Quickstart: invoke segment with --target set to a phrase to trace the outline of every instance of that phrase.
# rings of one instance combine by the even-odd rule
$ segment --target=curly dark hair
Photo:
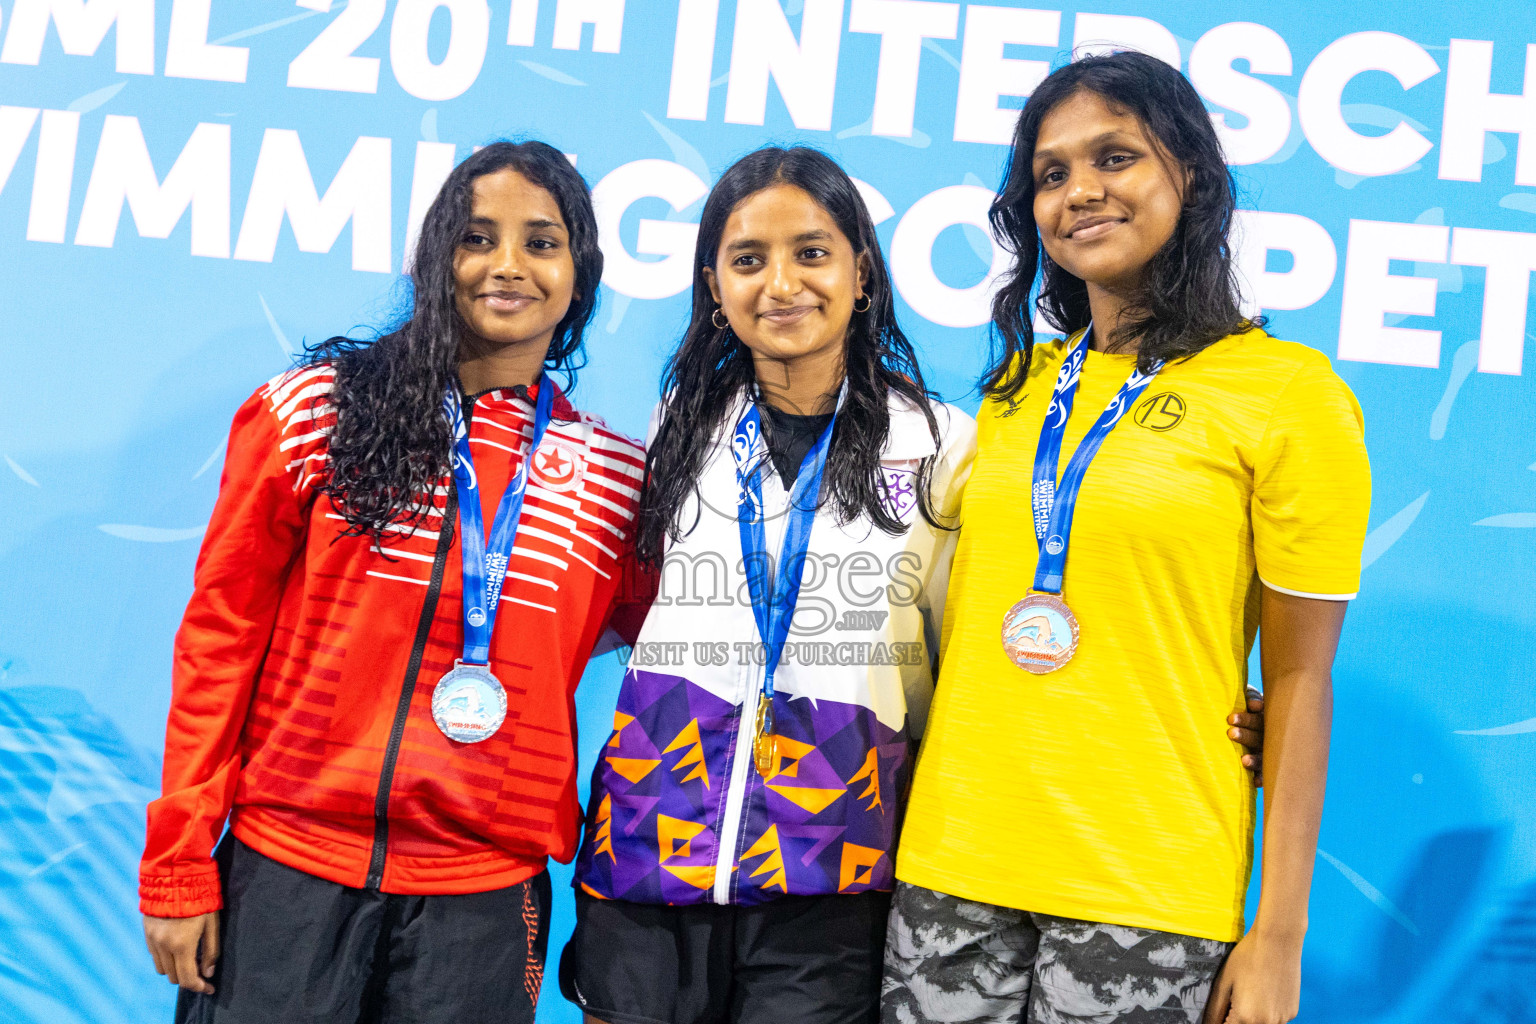
[[[1131,51],[1083,57],[1052,72],[1031,95],[1019,116],[1002,189],[989,210],[995,236],[1016,257],[993,300],[994,360],[980,380],[984,395],[1011,402],[1025,385],[1034,341],[1032,300],[1038,278],[1038,306],[1048,324],[1068,334],[1086,327],[1091,317],[1086,284],[1051,260],[1042,246],[1033,212],[1035,189],[1032,161],[1041,124],[1052,109],[1080,91],[1096,93],[1114,109],[1135,115],[1147,132],[1188,175],[1182,214],[1172,237],[1147,265],[1139,300],[1113,336],[1116,343],[1139,340],[1138,365],[1145,372],[1156,362],[1188,358],[1224,337],[1264,322],[1242,316],[1228,235],[1236,204],[1234,184],[1208,113],[1195,89],[1180,72],[1155,57]]]
[[[668,540],[677,540],[693,528],[681,521],[726,414],[756,384],[751,351],[728,329],[714,326],[715,303],[702,271],[714,266],[727,219],[741,202],[770,187],[784,183],[805,191],[826,211],[868,266],[868,310],[853,313],[846,341],[847,396],[838,415],[818,500],[834,506],[839,523],[864,518],[893,536],[907,529],[882,502],[885,486],[878,464],[889,434],[888,395],[895,393],[923,411],[936,446],[941,438],[931,403],[935,397],[925,386],[913,347],[896,322],[892,285],[867,207],[852,180],[832,158],[812,148],[763,148],[740,159],[721,176],[705,202],[696,243],[691,318],[685,336],[666,366],[663,381],[664,403],[656,435],[649,446],[636,545],[640,562],[654,567],[662,561]],[[929,496],[931,457],[921,464],[916,487],[921,515],[939,527]]]
[[[325,491],[353,534],[381,537],[391,526],[416,527],[427,513],[421,499],[448,473],[451,432],[442,407],[447,388],[458,386],[459,345],[465,326],[455,306],[454,255],[463,238],[471,213],[474,180],[510,168],[551,193],[568,229],[575,272],[574,299],[556,329],[544,366],[563,375],[569,390],[582,363],[582,337],[596,309],[603,262],[589,189],[562,152],[544,143],[498,141],[476,152],[453,169],[421,223],[410,271],[412,309],[408,318],[391,332],[369,340],[335,336],[306,350],[305,363],[333,365],[335,376],[331,399],[337,418],[329,439],[329,476]]]

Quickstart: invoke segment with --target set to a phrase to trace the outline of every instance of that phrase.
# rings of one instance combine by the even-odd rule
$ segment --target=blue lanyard
[[[1033,590],[1054,594],[1061,593],[1073,517],[1080,488],[1091,461],[1114,428],[1164,365],[1159,361],[1147,373],[1135,369],[1081,441],[1057,485],[1056,474],[1061,447],[1092,336],[1091,322],[1062,364],[1042,427],[1034,465],[1031,499],[1035,532],[1040,548]]]
[[[826,459],[838,412],[803,459],[790,495],[785,533],[776,571],[768,565],[760,475],[771,462],[762,443],[760,414],[754,402],[739,420],[731,442],[739,487],[738,520],[742,553],[757,627],[765,646],[766,666],[762,695],[771,703],[774,693],[774,676],[789,632],[802,581],[806,553],[816,513]]]
[[[485,534],[477,475],[474,468],[467,427],[457,387],[451,385],[443,403],[453,431],[452,468],[459,492],[458,512],[461,529],[461,548],[463,567],[464,663],[488,665],[490,642],[509,560],[513,549],[526,490],[529,466],[550,423],[554,385],[544,376],[540,376],[537,395],[532,438],[519,467],[502,496],[488,540]]]

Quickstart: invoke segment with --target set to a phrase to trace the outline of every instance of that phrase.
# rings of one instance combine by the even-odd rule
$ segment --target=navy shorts
[[[342,886],[285,866],[227,836],[218,853],[225,908],[220,917],[221,951],[213,978],[214,996],[180,992],[175,1017],[177,1024],[476,1024],[532,1024],[545,960],[551,885],[546,871],[516,886],[477,894],[410,896]]]
[[[890,893],[870,892],[850,895],[788,896],[757,906],[667,906],[598,899],[577,891],[577,927],[560,961],[561,992],[590,1017],[612,1024],[874,1024],[878,1016],[883,952]]]

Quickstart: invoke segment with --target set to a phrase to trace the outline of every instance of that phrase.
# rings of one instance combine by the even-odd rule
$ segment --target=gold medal
[[[1070,609],[1058,595],[1035,592],[1013,605],[1003,618],[1001,636],[1003,648],[1010,659],[1016,666],[1034,674],[1044,674],[1055,671],[1070,661],[1077,649],[1080,633],[1078,622]]]
[[[760,698],[756,716],[753,750],[755,766],[760,774],[766,778],[777,768],[777,737],[774,731],[774,718],[771,699],[764,693]]]

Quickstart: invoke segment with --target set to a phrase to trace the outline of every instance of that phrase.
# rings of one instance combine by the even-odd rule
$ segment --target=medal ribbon
[[[1075,504],[1088,467],[1107,437],[1162,368],[1160,361],[1147,373],[1135,369],[1081,441],[1057,485],[1056,474],[1063,439],[1090,344],[1092,329],[1091,322],[1062,364],[1058,374],[1053,395],[1042,426],[1034,467],[1031,499],[1034,527],[1040,548],[1033,590],[1054,594],[1061,593]]]
[[[768,562],[760,475],[771,465],[761,433],[761,421],[756,403],[751,404],[738,422],[731,442],[739,487],[738,518],[741,547],[756,622],[766,650],[766,665],[762,695],[771,708],[775,674],[789,631],[802,581],[806,553],[815,517],[827,455],[838,412],[803,459],[789,497],[788,518],[776,571]]]
[[[460,523],[464,592],[464,633],[463,660],[467,664],[488,665],[491,637],[526,491],[529,466],[545,434],[551,418],[554,384],[543,374],[537,383],[533,436],[520,465],[501,498],[488,539],[485,532],[478,483],[469,442],[468,429],[457,386],[450,386],[443,404],[453,431],[452,469],[459,492],[458,511]]]

